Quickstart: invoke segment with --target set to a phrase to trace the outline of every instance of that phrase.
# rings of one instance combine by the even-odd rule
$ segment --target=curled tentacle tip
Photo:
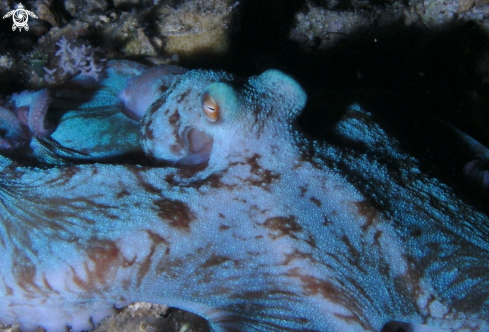
[[[20,121],[15,114],[8,109],[0,105],[0,150],[6,151],[16,149],[22,146],[24,142],[28,139],[28,135],[26,134],[24,129]]]
[[[53,130],[53,126],[50,125],[46,119],[46,114],[49,108],[51,101],[51,97],[49,91],[44,89],[37,92],[33,94],[32,103],[28,115],[27,123],[29,128],[35,137],[45,137],[50,135]]]
[[[489,188],[489,171],[486,166],[482,161],[478,159],[474,159],[466,163],[463,168],[463,173],[465,177],[479,185],[482,189],[487,191]]]

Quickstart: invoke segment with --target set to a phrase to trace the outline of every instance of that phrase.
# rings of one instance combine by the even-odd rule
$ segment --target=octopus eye
[[[219,115],[219,107],[215,100],[207,93],[205,93],[202,98],[202,110],[207,119],[211,122],[216,122]]]

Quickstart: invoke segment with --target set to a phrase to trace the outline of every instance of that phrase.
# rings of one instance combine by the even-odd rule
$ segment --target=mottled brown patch
[[[306,184],[305,186],[301,186],[297,187],[300,189],[300,197],[304,197],[306,192],[308,191],[307,186]]]
[[[151,183],[145,180],[143,174],[144,176],[144,172],[146,169],[146,167],[141,167],[133,165],[126,165],[125,168],[131,172],[136,178],[137,179],[139,184],[146,192],[159,195],[161,193],[161,189],[158,188]]]
[[[19,287],[26,291],[35,291],[39,289],[39,286],[35,283],[34,279],[36,275],[37,271],[35,264],[28,258],[24,251],[21,250],[17,247],[15,247],[13,257],[15,257],[12,264],[12,272]]]
[[[67,167],[63,169],[63,172],[59,172],[59,176],[45,182],[44,185],[46,186],[53,185],[60,186],[60,187],[68,184],[68,183],[74,175],[75,175],[80,171],[80,167],[76,166],[70,166],[72,167]]]
[[[313,168],[318,169],[322,169],[322,166],[313,158],[316,154],[315,152],[315,148],[312,144],[312,139],[311,142],[306,143],[306,141],[299,142],[297,143],[299,148],[300,153],[300,157],[299,162],[297,167],[302,166],[302,164],[310,164]]]
[[[227,256],[212,254],[210,258],[207,259],[204,263],[199,266],[202,268],[208,268],[220,265],[228,261],[233,261],[233,259]]]
[[[140,264],[137,275],[137,287],[140,287],[142,281],[147,274],[152,264],[152,259],[155,252],[158,247],[162,246],[166,247],[165,254],[168,255],[170,250],[169,242],[158,234],[153,232],[149,230],[146,230],[147,233],[151,241],[152,241],[149,254],[145,257],[144,261]]]
[[[266,219],[262,225],[270,230],[269,237],[274,240],[287,235],[295,239],[298,237],[293,233],[301,232],[303,228],[296,222],[296,218],[292,216],[280,216],[278,217],[273,217]]]
[[[207,168],[207,164],[200,164],[198,165],[191,165],[183,167],[181,167],[177,170],[177,174],[182,178],[188,179],[194,176],[201,171]]]
[[[256,177],[248,177],[243,180],[247,182],[254,186],[260,187],[268,191],[270,190],[269,185],[275,180],[279,179],[281,175],[270,170],[262,168],[258,161],[261,157],[260,155],[255,153],[254,155],[250,157],[245,159],[245,161],[232,162],[228,165],[231,167],[238,165],[248,165],[250,168],[250,173]],[[248,152],[247,148],[244,152]]]
[[[346,314],[340,315],[337,317],[351,323],[355,323],[360,325],[367,331],[373,330],[362,313],[364,309],[359,303],[354,293],[346,291],[342,288],[341,283],[336,284],[331,280],[318,278],[312,275],[302,274],[298,268],[294,268],[285,275],[296,278],[300,281],[303,291],[303,295],[308,296],[313,296],[318,295],[329,301],[341,306],[352,313],[349,315]]]
[[[111,266],[116,265],[121,265],[123,258],[117,245],[112,241],[107,240],[103,241],[101,240],[99,241],[95,241],[96,245],[90,247],[86,252],[88,259],[94,263],[94,268],[90,271],[90,275],[94,277],[99,283],[104,284],[108,281],[108,276]],[[88,268],[86,265],[86,271]]]
[[[233,201],[240,202],[244,204],[247,204],[248,203],[247,199],[242,198],[238,197],[233,197]]]
[[[6,291],[5,294],[6,295],[10,296],[13,295],[13,289],[11,287],[7,286],[5,286]]]
[[[219,218],[225,219],[225,215],[221,213],[218,214]]]
[[[118,248],[115,242],[108,240],[93,240],[89,242],[90,247],[82,249],[86,252],[87,261],[83,263],[83,269],[85,270],[83,280],[80,275],[78,275],[73,267],[70,267],[72,274],[72,281],[80,288],[91,291],[111,287],[114,279],[117,273],[117,267],[122,267],[126,261],[126,260]]]
[[[177,109],[176,108],[174,112],[169,118],[169,123],[173,126],[175,126],[180,120],[180,115]]]
[[[169,185],[173,186],[177,186],[181,188],[190,188],[199,189],[204,186],[208,186],[212,188],[222,188],[231,189],[235,187],[235,185],[228,185],[222,182],[223,174],[221,173],[214,173],[203,179],[197,179],[193,181],[180,181],[175,174],[169,174],[165,176],[165,180]],[[177,171],[179,176],[185,179],[190,178],[202,170],[206,168],[204,164],[202,168],[200,165],[197,167],[188,167],[182,168]]]
[[[192,89],[189,89],[184,92],[178,95],[177,95],[175,99],[176,99],[177,103],[181,103],[184,99],[185,98],[188,96],[191,90]]]
[[[374,235],[374,243],[378,246],[380,246],[380,242],[379,240],[382,235],[383,232],[379,230],[377,230]]]
[[[267,114],[269,110],[264,111],[262,105],[259,104],[261,103],[255,103],[255,107],[253,108],[252,109],[253,116],[252,117],[253,119],[252,128],[256,128],[256,131],[258,135],[257,137],[259,138],[262,131],[264,127],[263,117],[259,115],[266,114]]]
[[[53,289],[53,288],[46,278],[45,274],[43,272],[43,282],[44,288],[45,288],[54,293],[59,294],[59,292]]]
[[[358,269],[362,270],[361,258],[361,254],[360,253],[351,243],[349,238],[345,235],[341,236],[341,240],[346,246],[348,250],[349,254],[345,257],[352,266],[356,266]]]
[[[132,279],[130,278],[126,278],[122,280],[121,289],[125,290],[125,291],[129,290],[129,289],[132,285]]]
[[[168,259],[172,256],[165,256],[156,264],[156,273],[160,275],[164,275],[174,279],[181,277],[181,269],[186,265],[187,259],[196,259],[193,257],[187,257],[184,259],[180,258],[174,259]]]
[[[127,189],[123,188],[125,189],[123,189],[116,194],[116,198],[118,199],[128,196],[130,196],[130,194],[127,190]]]
[[[166,101],[166,98],[158,98],[157,100],[152,103],[147,111],[148,112],[151,114],[159,110]]]
[[[263,290],[251,291],[235,292],[229,296],[233,299],[240,299],[248,301],[251,300],[259,300],[265,298],[270,298],[278,296],[282,296],[296,298],[300,297],[300,295],[290,291],[278,288],[271,288],[273,289]]]
[[[191,187],[198,189],[202,187],[203,186],[208,186],[212,188],[227,188],[226,183],[225,185],[222,181],[223,175],[222,173],[214,173],[205,178],[191,182]]]
[[[261,155],[260,155],[256,153],[254,155],[246,159],[247,164],[249,165],[251,169],[250,172],[256,175],[260,174],[262,171],[262,169],[257,160],[261,158]]]
[[[154,133],[152,127],[153,121],[154,120],[150,117],[146,123],[143,131],[143,135],[145,139],[152,140],[155,138]]]
[[[152,128],[148,126],[144,131],[143,135],[143,139],[146,140],[154,140],[155,138],[154,132]]]
[[[170,173],[165,176],[165,182],[169,185],[173,187],[175,186],[179,186],[180,182],[175,178],[175,174],[174,173]]]
[[[277,289],[261,291],[262,296],[258,297],[254,300],[254,296],[260,296],[260,291],[247,291],[240,294],[236,294],[235,289],[232,289],[233,297],[242,300],[238,301],[233,301],[234,304],[227,306],[228,314],[221,322],[235,322],[239,321],[242,326],[255,327],[259,327],[261,331],[299,332],[324,332],[324,330],[311,329],[311,323],[309,318],[299,316],[299,313],[290,310],[291,314],[283,314],[280,309],[277,314],[271,313],[270,304],[265,304],[266,299],[274,299],[275,305],[281,307],[279,297],[285,301],[296,301],[298,294]],[[267,320],[264,320],[262,315],[252,315],[232,314],[234,313],[253,312],[258,313],[270,311],[267,315]],[[285,322],[293,323],[289,325],[299,326],[297,328],[291,327],[287,327]],[[222,295],[219,290],[213,294]],[[237,331],[235,328],[228,331]]]
[[[326,280],[315,278],[317,277],[304,275],[300,277],[300,278],[304,292],[304,295],[314,295],[318,294],[325,298],[337,303],[341,303],[342,298],[341,293],[334,284]]]
[[[85,223],[87,225],[96,223],[95,218],[85,217],[79,215],[84,212],[96,210],[99,215],[109,218],[115,214],[118,206],[105,204],[96,201],[91,197],[78,196],[69,198],[58,196],[59,197],[47,198],[40,198],[39,203],[47,207],[44,209],[39,209],[36,211],[38,215],[37,223],[40,223],[42,219],[43,226],[52,229],[68,231],[67,230],[70,223],[67,219],[74,218]],[[38,229],[40,225],[33,225]],[[33,201],[38,198],[32,198]]]
[[[285,275],[299,279],[301,283],[304,295],[308,296],[313,295],[320,295],[324,298],[338,304],[344,304],[345,300],[341,291],[332,281],[320,279],[314,276],[310,275],[301,274],[299,268],[295,268],[289,271]]]
[[[166,198],[158,199],[153,202],[157,209],[156,209],[159,217],[169,222],[170,226],[183,231],[190,231],[190,223],[195,220],[195,216],[188,206],[188,205],[181,201],[177,200],[173,200]]]
[[[159,89],[161,93],[165,93],[168,90],[169,86],[169,85],[162,83],[161,85],[160,83]]]
[[[181,148],[181,146],[177,144],[171,144],[170,147],[170,151],[175,154],[178,154],[180,152]]]
[[[290,264],[291,261],[298,260],[302,261],[304,260],[308,260],[311,262],[317,262],[314,258],[311,253],[307,253],[297,250],[299,249],[294,249],[292,253],[286,254],[285,255],[285,259],[283,263],[282,263],[284,266]]]
[[[422,236],[423,234],[423,230],[419,228],[415,227],[412,227],[410,231],[410,236],[417,238]]]
[[[325,215],[323,215],[323,221],[322,225],[324,226],[328,226],[332,224],[333,222]]]
[[[351,314],[353,315],[345,315],[337,313],[333,313],[335,317],[344,321],[351,325],[356,324],[361,325],[365,331],[371,331],[375,329],[369,324],[363,321],[358,316]],[[403,331],[401,330],[402,331],[397,331],[399,332]]]
[[[225,231],[231,228],[229,227],[231,226],[224,225],[220,225],[218,229],[220,230],[218,231]]]
[[[209,253],[209,248],[208,246],[202,247],[194,251],[195,257],[192,257],[192,260],[188,260],[188,262],[194,261],[200,257],[206,257],[206,260],[195,269],[194,274],[197,279],[198,277],[198,283],[210,283],[216,280],[215,274],[221,270],[230,268],[233,270],[239,269],[240,261],[227,256],[218,254],[214,252]],[[225,264],[229,262],[232,263],[232,267],[230,264]]]
[[[311,202],[315,204],[316,206],[321,207],[322,205],[321,201],[318,199],[314,197],[311,197],[309,198]]]
[[[305,242],[309,244],[311,247],[316,248],[317,248],[316,240],[315,239],[313,235],[312,234],[308,234],[307,239],[305,239]]]
[[[377,209],[370,204],[370,203],[366,201],[362,201],[360,202],[355,202],[353,203],[356,207],[360,215],[366,218],[366,222],[363,226],[362,224],[362,229],[365,231],[374,224],[374,219],[377,217],[378,213]]]

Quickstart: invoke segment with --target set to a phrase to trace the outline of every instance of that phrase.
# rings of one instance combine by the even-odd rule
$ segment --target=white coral
[[[60,49],[54,54],[60,57],[59,63],[60,69],[64,72],[60,73],[63,78],[81,73],[84,76],[91,77],[98,81],[100,73],[103,71],[103,63],[107,59],[96,59],[95,54],[99,49],[92,49],[91,46],[82,45],[79,47],[71,45],[64,36],[56,43]],[[43,76],[47,82],[52,82],[56,81],[54,74],[57,70],[44,68],[47,74]]]

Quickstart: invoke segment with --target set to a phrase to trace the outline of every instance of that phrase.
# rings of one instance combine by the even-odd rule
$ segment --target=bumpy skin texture
[[[49,125],[46,124],[45,117],[51,101],[51,97],[49,93],[46,89],[34,92],[28,91],[24,91],[18,94],[14,94],[10,99],[7,105],[14,110],[20,122],[30,129],[32,135],[41,137],[48,136],[52,131]]]
[[[50,93],[45,89],[38,91],[24,91],[20,93],[12,95],[4,106],[0,106],[0,151],[7,151],[19,149],[25,147],[32,136],[37,137],[44,137],[49,135],[52,131],[45,118],[51,101]]]
[[[111,61],[107,66],[106,70],[99,81],[80,75],[71,81],[57,87],[55,91],[23,91],[8,98],[4,107],[0,107],[0,151],[22,150],[24,157],[38,162],[58,165],[74,162],[100,162],[117,161],[122,162],[129,158],[140,158],[143,153],[139,143],[139,122],[129,118],[122,113],[127,108],[126,103],[127,98],[119,98],[118,94],[128,93],[128,96],[136,95],[140,103],[148,103],[147,98],[154,98],[148,91],[144,99],[136,89],[132,89],[132,95],[126,91],[131,87],[132,78],[141,81],[141,77],[148,76],[146,66],[131,61]],[[166,70],[157,68],[156,74]]]
[[[27,140],[28,135],[17,116],[6,107],[0,106],[0,120],[1,118],[0,127],[1,134],[0,139],[0,150],[7,151],[17,149]]]
[[[166,304],[192,311],[208,319],[215,331],[393,331],[399,328],[485,331],[489,330],[489,219],[456,196],[448,186],[421,172],[417,160],[406,153],[360,105],[351,105],[338,121],[328,142],[310,141],[291,125],[307,101],[305,93],[295,81],[283,73],[271,70],[242,82],[228,73],[196,70],[180,75],[147,110],[141,124],[141,143],[146,154],[157,163],[178,165],[170,167],[106,164],[76,165],[38,168],[23,166],[0,156],[0,320],[6,323],[20,322],[26,330],[40,324],[49,331],[63,331],[67,324],[75,331],[89,328],[118,302],[143,301]]]

